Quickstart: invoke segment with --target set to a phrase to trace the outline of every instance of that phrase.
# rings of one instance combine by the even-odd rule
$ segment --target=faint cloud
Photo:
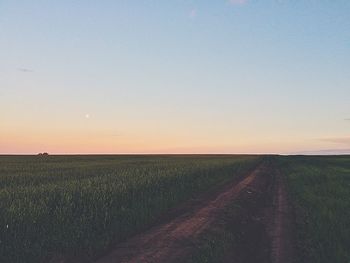
[[[114,134],[110,134],[111,137],[118,137],[122,136],[122,134],[118,133]]]
[[[301,151],[297,152],[289,153],[289,155],[349,155],[350,153],[350,149],[323,149],[323,150],[305,151]]]
[[[321,141],[324,141],[334,143],[343,144],[350,145],[350,136],[346,137],[340,137],[326,138],[322,138]]]
[[[246,4],[248,0],[229,0],[228,2],[233,5],[242,5]]]
[[[35,72],[31,69],[25,68],[17,68],[17,70],[21,72],[28,73]]]
[[[189,14],[189,18],[191,19],[195,19],[197,16],[197,9],[192,9]]]
[[[350,121],[350,118],[346,118],[343,120],[347,121]]]
[[[112,131],[108,132],[104,132],[103,135],[105,137],[119,137],[124,136],[121,132],[115,131]]]

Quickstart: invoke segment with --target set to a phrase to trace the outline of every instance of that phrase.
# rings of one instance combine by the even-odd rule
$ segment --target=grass
[[[238,262],[269,262],[270,255],[268,250],[270,245],[268,242],[269,238],[265,228],[266,226],[262,218],[266,213],[266,208],[271,205],[273,192],[268,183],[264,184],[260,184],[260,188],[254,188],[258,185],[253,186],[248,189],[242,191],[236,199],[228,204],[221,210],[215,223],[209,227],[207,231],[203,232],[196,241],[186,263],[218,263],[235,261]],[[260,172],[259,176],[264,176],[266,180],[270,180],[271,170],[264,174]],[[270,163],[275,158],[266,156],[264,159],[266,163]]]
[[[321,263],[338,262],[350,262],[350,252],[349,248],[350,242],[350,156],[316,157],[311,157],[297,156],[295,157],[279,157],[279,164],[283,172],[287,177],[291,197],[295,206],[297,230],[297,239],[299,251],[298,262],[317,262]]]
[[[205,191],[214,186],[227,181],[253,167],[259,162],[259,158],[252,156],[39,156],[0,156],[0,262],[46,262],[54,256],[83,254],[93,258],[114,243],[123,240],[151,224],[160,215],[169,209],[201,192]]]
[[[216,227],[213,227],[207,232],[202,235],[194,246],[190,255],[187,260],[184,261],[187,263],[216,263],[223,262],[228,253],[234,249],[240,241],[240,235],[239,230],[231,225],[230,224],[229,220],[233,220],[241,213],[241,209],[240,205],[235,203],[225,208],[223,212],[224,212],[225,216],[221,218]]]

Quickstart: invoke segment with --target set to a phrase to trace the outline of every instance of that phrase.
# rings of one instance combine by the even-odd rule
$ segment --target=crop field
[[[294,208],[297,234],[297,262],[317,262],[321,263],[338,262],[350,262],[350,156],[312,157],[296,156],[294,157],[279,157],[279,166],[282,172],[287,178],[287,183]]]
[[[86,262],[108,248],[116,242],[121,241],[151,225],[161,214],[196,195],[241,175],[252,169],[260,162],[261,158],[255,156],[205,155],[207,156],[0,156],[0,262],[47,262],[62,255],[85,255]]]
[[[44,156],[0,156],[0,262],[19,263],[26,262],[73,263],[92,262],[101,263],[124,262],[170,262],[231,262],[233,258],[238,262],[281,262],[285,263],[302,262],[322,263],[335,262],[350,262],[350,156],[258,156],[236,155],[180,155],[88,156]]]

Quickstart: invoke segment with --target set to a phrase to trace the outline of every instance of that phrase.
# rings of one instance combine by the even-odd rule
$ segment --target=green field
[[[216,155],[108,156],[0,156],[0,262],[47,262],[52,258],[61,255],[80,258],[84,255],[84,263],[105,252],[114,244],[146,229],[157,221],[161,215],[185,201],[211,189],[216,188],[254,168],[263,158],[258,156]],[[350,156],[321,157],[311,156],[280,156],[269,158],[277,166],[285,177],[294,214],[297,251],[297,262],[350,262],[350,167]],[[215,262],[224,251],[229,250],[235,233],[208,234],[209,239],[199,251],[194,261]],[[239,211],[237,204],[232,204],[235,216]]]
[[[294,156],[296,157],[279,157],[279,165],[282,172],[286,175],[292,202],[295,208],[296,225],[297,231],[298,262],[316,262],[320,263],[341,262],[345,263],[350,262],[350,156],[314,157]]]
[[[46,262],[55,255],[75,255],[84,254],[91,258],[102,252],[112,244],[126,238],[150,225],[164,212],[182,202],[217,185],[222,184],[256,166],[261,158],[252,156],[207,155],[200,156],[0,156],[0,262]]]

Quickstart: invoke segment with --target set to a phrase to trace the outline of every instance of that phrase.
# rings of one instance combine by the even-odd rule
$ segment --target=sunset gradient
[[[15,1],[3,0],[0,4],[0,154],[28,154],[46,151],[52,153],[244,153],[350,153],[350,1],[184,1]]]

